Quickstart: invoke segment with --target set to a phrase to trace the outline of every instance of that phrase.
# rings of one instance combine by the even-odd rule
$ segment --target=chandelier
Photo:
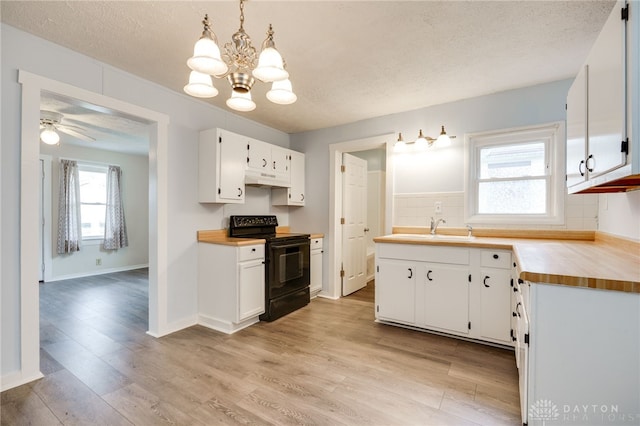
[[[222,54],[216,36],[211,29],[207,14],[202,22],[204,29],[202,35],[195,45],[193,56],[187,60],[187,64],[191,70],[188,83],[183,90],[192,97],[209,98],[217,95],[218,91],[213,85],[212,77],[219,79],[226,78],[231,86],[231,96],[226,102],[227,106],[232,109],[245,112],[254,110],[256,106],[251,97],[251,91],[256,79],[266,83],[272,83],[271,89],[266,95],[271,102],[284,105],[294,103],[298,97],[293,93],[289,75],[285,68],[285,63],[280,54],[276,49],[273,37],[274,33],[270,24],[259,56],[243,26],[244,20],[244,0],[240,0],[240,28],[232,36],[232,41],[225,44]]]
[[[456,138],[454,135],[448,136],[445,130],[444,125],[442,125],[440,135],[436,138],[430,137],[424,135],[422,129],[420,129],[418,137],[415,141],[404,141],[401,133],[399,133],[398,139],[394,146],[394,152],[404,152],[409,144],[415,144],[416,149],[423,149],[434,146],[437,147],[446,147],[451,145],[451,139]]]

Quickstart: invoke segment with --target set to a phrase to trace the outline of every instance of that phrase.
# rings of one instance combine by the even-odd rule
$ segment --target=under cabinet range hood
[[[280,176],[262,171],[247,169],[245,172],[245,185],[260,187],[269,187],[290,188],[291,186],[290,180]]]

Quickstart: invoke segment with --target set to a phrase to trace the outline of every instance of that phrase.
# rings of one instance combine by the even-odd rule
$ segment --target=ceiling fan
[[[41,141],[50,145],[55,145],[59,143],[60,139],[58,132],[61,132],[82,140],[90,142],[96,141],[94,138],[82,133],[83,129],[77,126],[62,124],[63,114],[52,111],[41,110],[40,125],[41,132],[40,137]]]

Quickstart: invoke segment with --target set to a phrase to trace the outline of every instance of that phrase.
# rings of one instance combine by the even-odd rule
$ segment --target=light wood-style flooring
[[[352,296],[335,301],[316,297],[308,306],[271,323],[262,322],[230,336],[197,326],[157,339],[147,335],[148,288],[147,270],[134,271],[40,285],[41,317],[41,369],[45,378],[1,393],[1,425],[162,425],[274,424],[357,425],[520,425],[517,373],[513,352],[445,337],[374,323],[373,283]]]

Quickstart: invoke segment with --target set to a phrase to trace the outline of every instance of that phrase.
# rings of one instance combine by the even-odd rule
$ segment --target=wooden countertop
[[[204,230],[202,231],[197,231],[197,238],[198,242],[223,245],[238,246],[244,246],[260,244],[264,244],[267,240],[263,239],[256,239],[238,238],[228,237],[226,230]]]
[[[218,230],[207,230],[197,231],[197,241],[205,243],[225,245],[236,246],[243,246],[259,244],[263,244],[267,241],[264,239],[257,239],[237,238],[229,237],[226,230],[222,229]],[[277,227],[277,234],[289,234],[289,227]],[[317,233],[315,234],[311,234],[310,238],[323,238],[324,234]]]
[[[529,230],[504,232],[500,230],[500,237],[478,236],[470,240],[462,239],[427,239],[397,235],[390,235],[373,239],[377,243],[441,245],[480,248],[508,249],[514,252],[519,278],[532,282],[555,284],[636,293],[640,293],[640,243],[594,231],[543,231]],[[488,230],[474,230],[474,234],[492,235]],[[465,230],[455,231],[447,230],[454,235],[464,235]],[[530,238],[537,234],[542,238]]]

